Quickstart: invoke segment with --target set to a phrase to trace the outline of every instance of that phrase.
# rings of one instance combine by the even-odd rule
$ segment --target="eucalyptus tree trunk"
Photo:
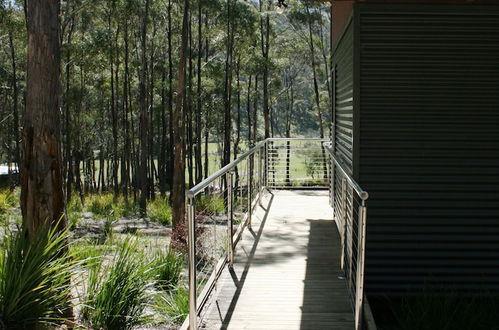
[[[316,103],[318,119],[319,127],[320,138],[324,138],[324,130],[322,117],[322,113],[320,103],[320,97],[318,83],[317,78],[315,56],[315,49],[313,39],[312,23],[311,18],[311,14],[308,5],[306,6],[308,17],[309,38],[310,48],[311,63],[313,74],[313,79],[314,91]],[[321,150],[323,161],[323,177],[327,179],[327,167],[325,151],[323,146],[321,146]]]
[[[225,65],[224,106],[225,110],[224,117],[224,145],[222,161],[222,167],[230,163],[231,145],[231,124],[232,118],[231,114],[232,82],[232,66],[233,44],[232,9],[231,11],[232,2],[231,0],[227,0],[227,15],[228,19],[227,26],[227,31],[226,54]]]
[[[174,161],[173,176],[172,199],[173,223],[173,232],[180,233],[181,227],[185,222],[185,156],[184,151],[185,147],[184,142],[185,131],[184,112],[184,103],[186,72],[186,58],[188,38],[189,12],[189,0],[184,0],[184,8],[182,24],[181,46],[179,55],[178,74],[178,82],[175,109],[172,120],[174,141]]]
[[[140,114],[140,167],[139,171],[141,195],[139,201],[140,211],[142,215],[146,215],[146,202],[148,194],[148,128],[149,130],[148,119],[147,88],[146,89],[147,79],[147,48],[146,44],[148,16],[149,12],[149,0],[145,0],[145,6],[142,17],[141,38],[141,65],[139,81],[139,92]]]
[[[270,118],[269,97],[268,84],[269,74],[268,61],[269,57],[270,39],[270,19],[268,14],[265,14],[265,20],[262,16],[260,19],[260,26],[261,48],[262,55],[264,60],[263,82],[263,106],[264,124],[265,138],[270,138]],[[262,14],[264,10],[263,5],[264,0],[260,0],[260,4],[259,9]]]
[[[23,141],[24,156],[21,177],[21,205],[24,224],[29,235],[33,235],[41,226],[47,222],[61,230],[66,227],[66,220],[64,216],[65,204],[63,190],[62,170],[60,150],[59,119],[60,67],[60,41],[59,37],[60,23],[59,13],[60,9],[60,4],[58,0],[40,0],[28,2],[28,45],[27,78],[26,111],[24,118]]]
[[[196,142],[195,157],[196,179],[196,183],[202,182],[203,177],[202,154],[201,150],[202,138],[202,88],[201,84],[202,70],[202,57],[203,53],[202,40],[202,2],[198,0],[198,40],[197,38],[198,45],[197,68],[197,91],[196,124]]]
[[[19,109],[18,111],[19,95],[17,77],[17,63],[15,49],[13,41],[13,32],[9,30],[9,41],[10,51],[12,66],[12,86],[13,108],[13,137],[15,141],[14,157],[14,161],[17,166],[19,171],[20,166],[21,156],[20,150],[19,127]]]

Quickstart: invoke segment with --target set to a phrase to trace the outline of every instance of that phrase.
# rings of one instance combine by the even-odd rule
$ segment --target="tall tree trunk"
[[[28,231],[28,235],[33,235],[46,221],[62,230],[66,227],[66,220],[64,216],[65,203],[64,199],[60,150],[59,115],[60,69],[60,41],[59,37],[60,23],[59,13],[60,9],[60,4],[58,0],[40,0],[28,2],[28,46],[27,79],[26,110],[24,122],[23,139],[24,156],[21,179],[21,205],[24,224]]]
[[[190,15],[189,19],[188,36],[189,34],[188,43],[188,88],[186,96],[187,105],[186,103],[187,133],[187,155],[188,173],[188,177],[189,187],[193,187],[194,183],[194,161],[193,163],[194,157],[193,146],[194,142],[193,135],[193,117],[192,94],[193,90],[192,86],[193,70],[192,41],[192,20]]]
[[[112,173],[114,193],[116,199],[119,193],[118,178],[118,117],[116,100],[117,98],[115,94],[114,57],[115,48],[112,44],[110,48],[110,67],[111,87],[110,85],[111,93],[111,106],[112,128],[112,134],[113,138],[112,145],[112,164],[110,164],[112,167]],[[111,18],[114,13],[114,10],[109,13],[109,32],[111,35],[112,25]]]
[[[14,161],[17,166],[19,171],[21,158],[20,150],[19,127],[19,111],[18,109],[19,97],[17,77],[17,64],[14,44],[13,41],[13,32],[9,30],[9,44],[11,53],[12,71],[12,78],[13,116],[13,127],[15,144],[14,155]]]
[[[201,84],[202,66],[202,53],[203,49],[202,44],[202,2],[198,0],[198,46],[197,69],[197,92],[196,125],[196,148],[195,152],[196,174],[196,183],[201,182],[203,178],[202,159],[201,147],[202,141],[202,88]]]
[[[168,183],[170,186],[170,190],[172,190],[174,171],[174,138],[173,119],[174,115],[173,104],[173,78],[172,39],[172,0],[169,0],[168,3],[168,63],[169,89],[168,87],[169,95],[168,111],[169,113],[169,137],[168,160],[168,164],[167,173]],[[170,199],[173,203],[172,195],[170,193]]]
[[[139,172],[140,180],[140,187],[141,193],[139,203],[140,211],[142,215],[146,215],[146,203],[148,192],[148,128],[149,130],[148,119],[147,88],[146,89],[147,79],[147,48],[146,44],[149,7],[149,0],[145,0],[145,8],[143,9],[141,33],[141,64],[139,84],[140,121],[140,168]]]
[[[173,222],[173,231],[179,233],[180,228],[185,221],[185,159],[184,150],[185,124],[183,121],[185,87],[186,71],[186,58],[188,38],[189,12],[189,0],[184,0],[184,8],[182,26],[181,44],[178,71],[178,82],[175,109],[173,114],[174,146],[174,164],[173,179],[172,200]],[[187,238],[178,238],[183,241]]]
[[[251,105],[251,92],[252,80],[252,76],[250,73],[248,80],[246,107],[247,115],[247,123],[248,127],[247,136],[248,144],[251,148],[254,144],[254,141],[252,141],[252,137],[251,130],[252,126]]]
[[[270,138],[270,117],[269,98],[268,85],[269,73],[268,62],[269,58],[270,34],[270,22],[269,15],[265,14],[265,21],[263,17],[260,18],[260,28],[261,46],[261,50],[264,61],[263,84],[263,104],[264,126],[265,138]],[[265,0],[260,0],[260,13],[263,13],[263,1]]]
[[[69,32],[68,33],[67,43],[66,64],[66,88],[64,100],[65,106],[65,131],[66,137],[65,146],[65,160],[66,194],[66,199],[68,203],[71,199],[72,189],[73,176],[72,165],[72,155],[71,118],[70,103],[69,96],[70,98],[71,74],[72,65],[71,60],[71,50],[72,36],[74,29],[74,18],[72,17],[71,19]]]
[[[122,180],[123,194],[126,200],[128,197],[128,190],[130,174],[130,167],[131,163],[129,159],[131,151],[130,135],[129,112],[129,95],[128,91],[129,81],[129,47],[128,42],[129,38],[128,31],[128,18],[124,25],[124,43],[125,47],[124,62],[123,94],[123,120],[124,134],[123,138],[124,142],[123,158],[122,163]]]
[[[232,10],[231,8],[232,4],[232,0],[227,0],[227,15],[228,19],[227,26],[227,38],[226,51],[225,70],[224,105],[225,109],[224,120],[224,145],[222,161],[222,167],[230,163],[231,145],[231,123],[232,119],[231,116],[232,72],[232,59],[233,45]]]
[[[310,45],[311,63],[313,74],[313,81],[315,98],[317,110],[319,128],[320,138],[324,138],[324,130],[322,117],[322,113],[320,103],[320,97],[316,71],[315,50],[313,39],[312,23],[310,10],[307,4],[306,7],[308,16],[309,38]],[[325,151],[323,146],[321,146],[321,151],[323,160],[323,177],[327,179],[327,167]]]

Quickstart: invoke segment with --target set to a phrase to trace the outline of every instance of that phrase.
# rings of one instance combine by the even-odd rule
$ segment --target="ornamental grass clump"
[[[176,289],[166,292],[161,293],[156,296],[156,302],[155,307],[161,314],[166,316],[166,321],[170,323],[181,324],[187,316],[189,312],[189,294],[188,290],[183,287],[180,287]]]
[[[44,323],[54,325],[65,321],[71,306],[71,275],[74,271],[75,263],[68,253],[67,236],[67,231],[59,232],[48,226],[43,226],[33,235],[28,236],[25,230],[21,230],[11,233],[2,239],[2,249],[0,253],[0,324],[2,328],[32,328]]]
[[[101,329],[129,329],[144,322],[143,312],[147,302],[146,292],[151,276],[151,268],[141,262],[142,258],[137,253],[137,241],[127,238],[118,248],[112,259],[108,262],[104,261],[89,269],[89,275],[86,293],[85,305],[82,310],[82,315],[92,328]]]
[[[148,203],[147,208],[147,213],[151,221],[157,222],[163,225],[171,225],[172,221],[172,210],[167,198],[160,197]]]
[[[182,254],[176,252],[170,248],[166,253],[162,252],[158,252],[155,259],[155,272],[156,286],[161,289],[166,290],[171,290],[177,287],[181,277],[181,273],[183,268],[184,262],[184,258]]]

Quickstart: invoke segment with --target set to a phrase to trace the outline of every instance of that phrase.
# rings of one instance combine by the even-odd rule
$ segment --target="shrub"
[[[189,293],[187,289],[181,287],[175,290],[157,295],[156,299],[156,303],[155,307],[163,314],[167,316],[167,321],[177,324],[181,324],[189,313]]]
[[[146,294],[147,284],[150,278],[147,266],[140,262],[141,258],[134,255],[137,249],[137,241],[133,241],[126,239],[119,247],[109,264],[100,263],[90,269],[87,288],[86,302],[82,312],[83,318],[87,320],[93,328],[116,329],[130,329],[134,326],[143,322],[142,314],[146,304],[147,298]]]
[[[206,213],[214,215],[218,215],[225,212],[225,205],[223,197],[215,195],[202,195],[197,198],[196,203],[196,210],[201,213]]]
[[[8,190],[3,190],[1,191],[0,192],[0,212],[4,212],[10,209],[11,208],[16,206],[17,202],[16,197],[14,193]]]
[[[147,213],[149,217],[152,221],[160,223],[164,225],[170,225],[172,222],[172,210],[170,204],[166,198],[157,198],[154,200],[149,202],[147,206]]]
[[[110,217],[116,219],[122,216],[123,212],[123,206],[119,198],[115,200],[114,195],[110,193],[104,194],[91,196],[88,205],[88,210],[93,213],[96,217],[103,218],[108,218]]]
[[[67,231],[60,233],[46,226],[39,229],[36,235],[28,237],[25,230],[21,230],[3,239],[4,250],[0,254],[0,316],[1,324],[7,328],[30,328],[39,323],[59,323],[64,321],[64,312],[68,310],[71,296],[70,285],[71,277],[75,264],[68,255]]]
[[[184,261],[184,257],[170,248],[166,253],[158,252],[155,259],[155,267],[156,283],[159,288],[166,290],[170,290],[174,288],[178,285],[183,267]]]

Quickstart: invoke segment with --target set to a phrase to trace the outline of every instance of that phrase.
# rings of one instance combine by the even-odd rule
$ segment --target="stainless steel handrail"
[[[185,192],[188,198],[192,198],[197,195],[212,182],[230,171],[234,168],[241,162],[249,156],[253,154],[264,145],[265,145],[268,139],[259,142],[253,147],[243,154],[236,159],[231,162],[208,177],[192,188]]]
[[[327,142],[322,144],[330,155],[332,161],[331,165],[338,169],[342,177],[342,182],[341,193],[338,193],[340,197],[340,203],[342,211],[341,216],[344,228],[340,231],[342,249],[341,262],[341,267],[344,271],[344,258],[349,259],[349,263],[354,261],[353,255],[346,255],[345,248],[345,238],[347,230],[347,201],[346,182],[356,192],[361,200],[361,204],[358,211],[357,236],[358,243],[357,248],[357,254],[355,257],[357,261],[355,279],[355,290],[353,295],[355,312],[355,329],[360,330],[362,327],[362,321],[364,298],[365,255],[367,211],[366,202],[370,195],[354,180],[352,176],[348,174],[343,165],[337,159],[331,142]],[[334,199],[336,194],[334,184],[336,174],[333,168],[331,170],[331,195]],[[353,280],[353,276],[350,272],[347,277],[350,286]],[[353,233],[353,227],[348,232]],[[352,210],[354,205],[352,200]]]
[[[338,160],[334,154],[333,148],[331,142],[325,142],[323,144],[325,148],[329,153],[333,161],[347,181],[351,186],[357,193],[362,200],[365,201],[369,198],[369,196],[368,192],[363,190],[360,186],[352,177],[352,176],[347,173],[343,166]]]
[[[195,259],[196,259],[196,242],[195,204],[194,199],[214,182],[218,179],[225,180],[227,186],[228,236],[226,262],[232,265],[235,245],[237,241],[237,231],[236,234],[236,241],[234,242],[232,223],[233,218],[232,205],[232,180],[231,176],[236,167],[242,162],[248,160],[247,172],[248,178],[248,208],[246,220],[241,224],[242,231],[246,225],[251,226],[251,218],[254,198],[259,203],[263,189],[270,188],[268,182],[269,161],[268,163],[269,144],[273,142],[286,141],[312,141],[322,143],[330,140],[321,138],[268,138],[259,142],[253,147],[234,160],[205,179],[195,186],[186,191],[186,199],[188,230],[189,286],[189,303],[190,309],[189,316],[183,324],[182,329],[190,328],[191,329],[197,329],[197,317],[203,303],[197,303],[197,291]],[[258,181],[255,181],[258,196],[252,196],[251,188],[253,184],[252,173],[253,168],[249,166],[251,160],[252,167],[258,165]],[[258,155],[258,159],[253,158]],[[216,281],[216,275],[213,280]],[[222,267],[225,262],[221,263]]]

